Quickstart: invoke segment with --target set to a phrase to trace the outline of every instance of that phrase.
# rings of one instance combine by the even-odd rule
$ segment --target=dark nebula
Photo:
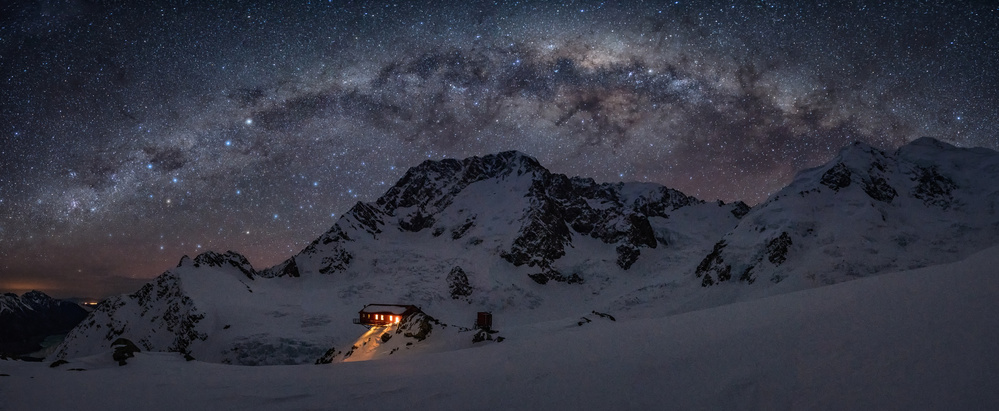
[[[562,2],[371,2],[305,1],[268,3],[16,1],[0,7],[0,288],[19,292],[33,288],[61,297],[121,293],[174,265],[181,256],[209,250],[238,250],[262,268],[293,254],[325,230],[356,201],[374,201],[410,167],[426,159],[459,158],[514,149],[532,155],[552,171],[607,181],[654,181],[706,200],[759,202],[789,182],[797,170],[822,164],[853,140],[889,149],[926,135],[964,146],[999,148],[999,69],[999,7],[981,2],[915,1],[818,3],[779,1]]]

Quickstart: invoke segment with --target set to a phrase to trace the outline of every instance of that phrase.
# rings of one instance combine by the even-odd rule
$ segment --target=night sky
[[[797,170],[826,163],[843,145],[859,140],[888,150],[924,135],[960,145],[999,148],[999,6],[992,2],[918,1],[816,3],[783,1],[695,2],[436,2],[432,7],[414,2],[287,1],[280,4],[187,2],[17,1],[0,6],[0,290],[20,292],[35,288],[59,297],[106,295],[133,291],[143,282],[174,266],[181,257],[209,250],[241,252],[261,269],[297,253],[358,201],[374,201],[409,168],[427,159],[460,158],[516,149],[535,157],[551,171],[608,181],[658,182],[705,200],[759,202],[788,183]]]

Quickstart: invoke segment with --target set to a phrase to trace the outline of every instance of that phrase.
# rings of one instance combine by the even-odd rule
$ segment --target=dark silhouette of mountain
[[[66,333],[83,320],[88,314],[86,310],[75,303],[54,299],[39,291],[30,291],[21,296],[11,293],[0,294],[0,354],[11,357],[17,357],[34,352],[42,348],[39,344],[48,336],[56,334]]]

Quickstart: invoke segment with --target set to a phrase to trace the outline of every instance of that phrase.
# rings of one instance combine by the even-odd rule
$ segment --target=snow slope
[[[834,283],[885,272],[914,268],[955,261],[996,243],[999,238],[999,155],[993,150],[960,148],[929,138],[920,138],[890,154],[859,142],[844,148],[826,165],[800,172],[791,183],[762,204],[756,206],[729,232],[722,237],[698,266],[696,274],[704,286],[714,286],[729,280],[747,283],[778,283],[775,293]]]
[[[999,333],[999,247],[992,247],[958,262],[868,278],[670,316],[612,320],[597,316],[581,326],[571,317],[502,330],[504,342],[467,343],[464,349],[341,364],[249,367],[185,361],[175,353],[140,353],[124,367],[112,362],[108,351],[51,368],[47,364],[0,361],[0,396],[6,409],[177,409],[340,409],[380,405],[415,409],[711,409],[998,409],[999,401],[999,350],[994,349]]]

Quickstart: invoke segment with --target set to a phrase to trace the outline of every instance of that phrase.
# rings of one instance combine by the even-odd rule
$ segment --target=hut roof
[[[415,309],[415,306],[409,305],[401,305],[379,304],[369,304],[364,307],[359,313],[387,313],[399,315],[405,314],[408,310]]]

